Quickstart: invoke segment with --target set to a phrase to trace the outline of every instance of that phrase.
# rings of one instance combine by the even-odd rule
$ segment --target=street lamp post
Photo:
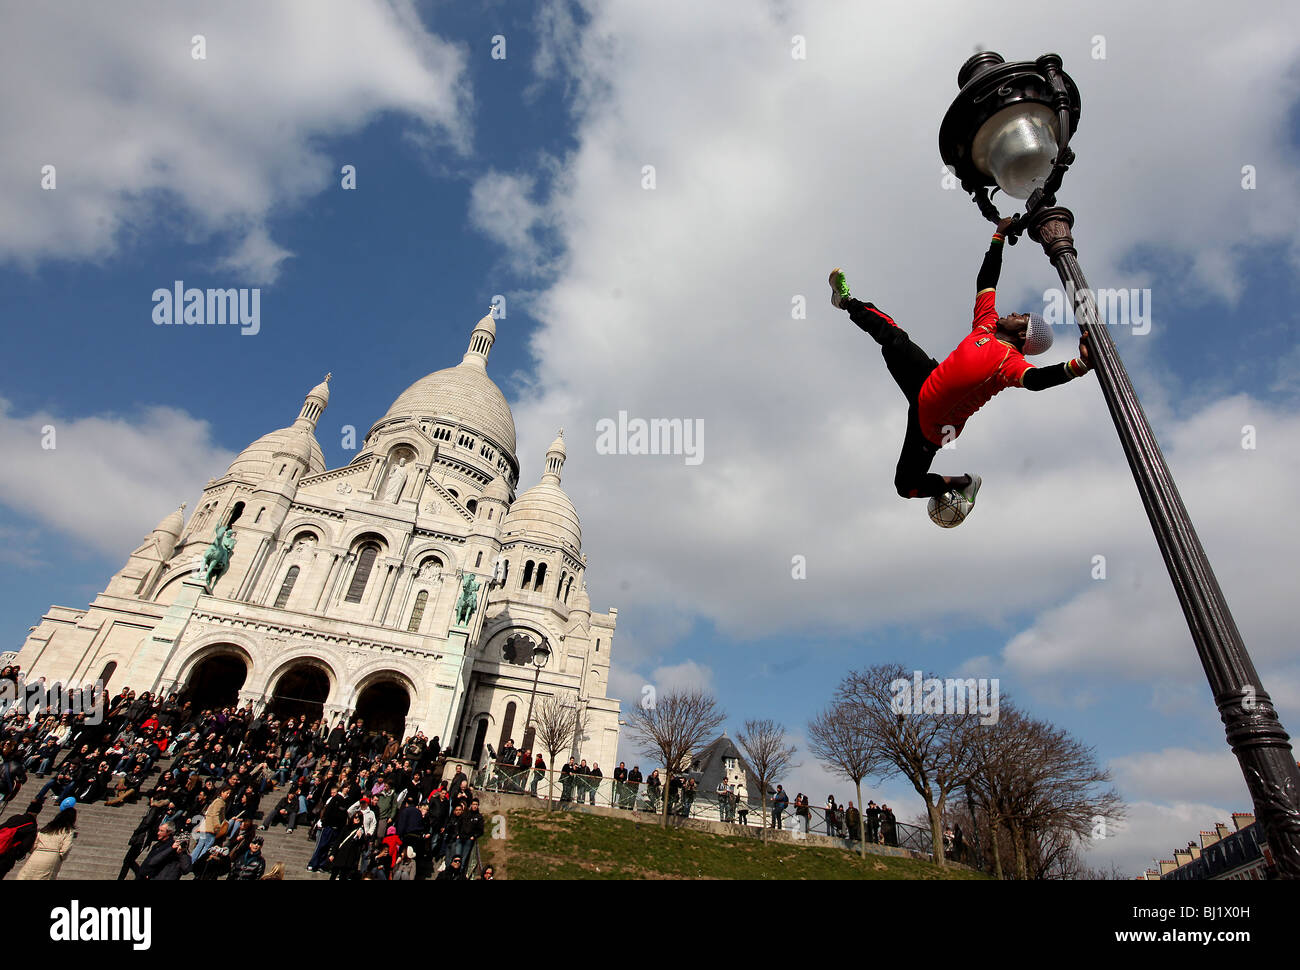
[[[1068,145],[1079,119],[1080,94],[1055,53],[1030,62],[1007,63],[996,53],[982,52],[969,59],[958,74],[959,92],[940,128],[940,151],[987,219],[1000,219],[987,191],[994,183],[1006,194],[1029,202],[1007,233],[1010,243],[1023,231],[1041,245],[1075,304],[1076,323],[1088,332],[1091,361],[1182,608],[1232,748],[1237,757],[1281,878],[1300,878],[1300,774],[1288,738],[1255,669],[1158,444],[1082,272],[1072,236],[1073,214],[1055,204],[1055,194],[1074,156]]]
[[[526,740],[530,724],[541,670],[548,663],[551,652],[544,640],[533,648],[531,659],[535,669],[534,682],[530,698],[530,702],[523,733]]]
[[[523,731],[523,736],[526,741],[530,725],[541,671],[547,664],[552,652],[547,642],[544,638],[541,643],[533,644],[529,658],[535,669],[534,682],[531,693],[528,711]],[[529,638],[521,634],[509,638],[502,648],[503,659],[512,663],[517,662],[516,644],[521,642],[526,643],[531,642]]]

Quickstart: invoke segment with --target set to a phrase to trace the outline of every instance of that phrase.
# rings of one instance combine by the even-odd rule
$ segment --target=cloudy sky
[[[940,359],[968,329],[973,282],[990,228],[942,172],[936,136],[962,61],[980,47],[1020,60],[1056,50],[1083,93],[1083,113],[1061,202],[1074,209],[1080,257],[1093,286],[1140,291],[1150,328],[1117,319],[1112,330],[1243,633],[1286,725],[1300,725],[1300,671],[1288,610],[1297,582],[1289,488],[1300,476],[1300,345],[1295,338],[1300,240],[1300,16],[1289,2],[1043,5],[1031,22],[1022,3],[938,4],[933,11],[805,1],[744,5],[543,2],[537,5],[355,2],[331,18],[307,1],[8,5],[0,13],[0,82],[23,95],[0,102],[0,449],[0,605],[9,650],[51,603],[84,606],[154,522],[199,491],[249,441],[294,419],[306,391],[331,370],[333,397],[318,434],[330,466],[346,464],[345,427],[366,428],[413,379],[459,360],[472,326],[496,293],[508,298],[489,370],[512,401],[526,485],[559,425],[570,443],[564,483],[582,516],[593,605],[620,608],[613,692],[633,700],[645,685],[703,684],[719,694],[733,735],[746,718],[772,716],[787,726],[804,762],[788,784],[817,803],[849,792],[806,755],[805,726],[849,669],[889,661],[947,676],[993,677],[1024,707],[1095,746],[1129,805],[1129,822],[1090,850],[1091,863],[1136,871],[1249,803],[1094,378],[1035,395],[1008,391],[978,415],[935,470],[984,476],[978,513],[956,531],[939,530],[891,488],[906,408],[873,343],[827,303],[826,274],[833,265]],[[261,331],[155,327],[151,294],[176,282],[261,288]],[[619,415],[703,422],[703,458],[598,453],[597,421]],[[1007,251],[999,307],[1040,309],[1057,279],[1041,252],[1025,242]],[[910,818],[921,806],[895,778],[872,789]],[[1065,326],[1046,362],[1073,354]]]

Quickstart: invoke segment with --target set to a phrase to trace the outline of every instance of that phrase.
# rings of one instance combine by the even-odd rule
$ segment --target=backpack
[[[0,858],[7,856],[16,848],[21,841],[21,832],[28,826],[36,827],[35,820],[0,829]]]

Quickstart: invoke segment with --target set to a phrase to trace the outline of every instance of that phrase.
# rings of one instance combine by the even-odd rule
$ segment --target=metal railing
[[[469,781],[473,788],[554,800],[558,804],[582,804],[655,814],[663,810],[664,787],[652,788],[645,782],[635,783],[617,782],[609,777],[596,777],[494,763],[476,770]],[[806,817],[788,805],[778,820],[774,818],[769,796],[766,814],[759,800],[751,795],[743,813],[740,804],[720,798],[717,792],[691,792],[681,785],[674,784],[669,795],[668,813],[672,815],[754,828],[772,824],[787,831],[829,836],[856,842],[859,833],[849,832],[841,810],[828,825],[826,809],[810,805]],[[871,843],[900,847],[927,854],[931,852],[930,830],[894,820],[892,827],[882,821],[873,829],[867,828],[867,841]]]

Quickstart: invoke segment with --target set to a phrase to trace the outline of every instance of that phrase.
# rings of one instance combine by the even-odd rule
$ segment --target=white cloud
[[[278,207],[294,204],[338,184],[340,162],[321,150],[321,140],[359,131],[387,111],[407,117],[417,133],[465,151],[469,143],[464,51],[425,30],[409,0],[357,0],[343,16],[327,16],[310,0],[266,4],[245,0],[214,5],[140,0],[127,16],[110,5],[87,0],[44,6],[6,5],[0,13],[0,34],[22,42],[9,44],[0,67],[0,85],[23,94],[0,104],[0,170],[8,173],[0,188],[0,258],[31,266],[48,259],[103,260],[137,234],[171,232],[190,242],[229,237],[232,251],[224,265],[255,282],[270,282],[286,252],[268,238],[266,221]],[[43,192],[38,181],[43,165],[56,166],[57,189]],[[160,200],[178,207],[178,223],[163,223],[157,213]],[[206,60],[192,58],[191,37],[205,37]]]
[[[689,660],[672,665],[660,666],[653,671],[650,677],[650,682],[659,694],[675,691],[689,691],[698,689],[707,692],[712,692],[713,671],[708,666]]]
[[[535,179],[530,176],[517,176],[491,171],[477,179],[471,190],[469,213],[471,225],[504,246],[511,257],[515,268],[527,272],[537,272],[541,249],[534,233],[544,216],[544,208],[534,201]]]
[[[1123,873],[1135,877],[1148,868],[1158,868],[1158,860],[1173,859],[1174,848],[1185,848],[1188,842],[1198,842],[1201,829],[1212,830],[1215,822],[1221,821],[1232,827],[1230,811],[1201,801],[1164,804],[1143,801],[1126,805],[1127,817],[1122,821],[1108,825],[1106,838],[1085,841],[1082,854],[1084,863],[1090,867],[1105,870],[1115,866]]]
[[[255,225],[248,233],[235,251],[225,258],[219,261],[219,265],[254,283],[273,283],[278,276],[281,262],[294,255],[272,241],[264,227]]]
[[[13,414],[8,402],[0,398],[0,452],[7,457],[0,465],[0,498],[6,506],[82,542],[100,554],[123,559],[166,514],[183,502],[192,503],[206,481],[230,463],[234,455],[214,444],[208,424],[174,408],[153,407],[131,416],[109,415],[68,418],[44,412],[21,416]],[[41,447],[47,441],[46,427],[53,427],[53,448]]]
[[[1196,751],[1183,748],[1172,748],[1151,752],[1142,752],[1111,759],[1110,765],[1118,788],[1124,797],[1142,801],[1177,802],[1208,798],[1220,804],[1231,804],[1246,800],[1240,765],[1225,744],[1220,750]]]
[[[573,7],[567,3],[546,2],[539,6],[533,23],[533,34],[536,46],[532,66],[534,74],[544,83],[567,73],[579,56],[582,33]]]
[[[577,148],[548,188],[513,182],[517,221],[493,236],[528,257],[537,239],[526,228],[546,221],[564,245],[563,269],[530,305],[543,322],[533,339],[538,378],[515,407],[523,443],[548,441],[561,414],[572,430],[566,484],[584,520],[594,591],[636,615],[670,605],[738,637],[966,620],[1000,625],[1088,593],[1090,557],[1103,549],[1112,554],[1112,574],[1144,591],[1130,602],[1112,580],[1102,628],[1111,629],[1137,601],[1155,647],[1119,657],[1133,674],[1183,669],[1175,648],[1180,619],[1094,380],[1039,394],[1007,392],[972,420],[954,452],[941,452],[936,471],[985,475],[981,511],[959,530],[944,533],[926,523],[923,503],[898,500],[891,484],[906,408],[872,341],[826,304],[825,272],[844,264],[857,292],[882,304],[933,354],[944,355],[968,324],[972,284],[988,231],[967,199],[942,189],[934,134],[973,36],[1013,57],[1060,47],[1084,94],[1084,118],[1064,199],[1079,215],[1078,242],[1094,286],[1150,285],[1148,271],[1127,269],[1137,247],[1158,247],[1162,274],[1151,335],[1116,334],[1207,542],[1229,588],[1264,548],[1281,584],[1289,574],[1272,515],[1258,503],[1232,498],[1228,475],[1255,461],[1254,495],[1292,465],[1280,448],[1243,457],[1232,422],[1244,411],[1274,425],[1279,442],[1297,440],[1295,415],[1243,400],[1209,407],[1196,418],[1170,409],[1158,352],[1180,307],[1192,299],[1231,299],[1245,254],[1295,238],[1296,169],[1275,138],[1296,88],[1286,75],[1300,42],[1268,27],[1267,11],[1236,25],[1191,10],[1171,37],[1167,19],[1112,2],[1087,17],[1055,7],[1032,21],[1000,17],[991,36],[986,7],[930,21],[810,2],[791,12],[593,6],[575,56],[559,59],[576,85]],[[704,462],[690,467],[681,458],[595,454],[596,422],[624,410],[632,416],[701,419],[706,426]],[[1027,242],[1007,255],[1003,300],[1033,301],[1058,281],[1040,252]],[[1191,75],[1183,69],[1184,39],[1214,36],[1224,54]],[[1243,150],[1273,173],[1265,196],[1242,192],[1236,174]],[[1186,95],[1154,112],[1142,92],[1161,76],[1180,76]],[[1126,25],[1109,37],[1107,62],[1089,59],[1089,39],[1112,6]],[[1082,664],[1083,627],[1062,647],[1061,667]],[[788,38],[797,31],[808,39],[808,61],[792,60]],[[947,53],[953,69],[939,73],[917,50]],[[862,57],[863,36],[889,36],[897,41]],[[790,559],[807,556],[808,580],[791,579]],[[1266,633],[1276,629],[1276,607],[1255,619]],[[808,299],[808,319],[790,316],[796,295]],[[657,189],[641,188],[646,164],[656,167]],[[1203,117],[1216,118],[1216,138],[1205,140]]]
[[[1290,659],[1290,598],[1295,586],[1294,530],[1278,527],[1279,484],[1300,476],[1300,456],[1291,444],[1300,440],[1300,416],[1271,408],[1243,395],[1218,401],[1165,427],[1166,455],[1251,655],[1265,671]],[[1106,555],[1107,578],[1073,582],[1074,594],[1044,612],[1007,644],[1003,657],[1012,671],[1028,678],[1061,681],[1122,677],[1153,685],[1153,696],[1168,705],[1183,683],[1203,684],[1201,668],[1162,560],[1131,491],[1117,474],[1111,491],[1088,496],[1082,513],[1092,533],[1081,546],[1071,543],[1083,565],[1095,554]],[[1242,449],[1242,426],[1255,425],[1258,448]],[[1203,709],[1206,701],[1203,691],[1193,698]],[[1107,516],[1101,503],[1110,503],[1115,512]]]
[[[532,340],[538,371],[515,409],[526,462],[551,435],[557,419],[571,428],[565,484],[583,519],[593,596],[620,606],[625,626],[664,612],[713,625],[720,637],[810,636],[899,628],[923,634],[959,623],[1005,628],[1007,673],[1064,693],[1075,707],[1105,700],[1099,674],[1150,684],[1156,706],[1206,705],[1202,675],[1095,380],[1037,394],[1008,391],[973,419],[953,452],[940,452],[935,471],[985,475],[980,510],[960,529],[945,533],[926,523],[923,503],[904,504],[891,485],[906,409],[871,340],[827,304],[826,271],[844,265],[857,295],[877,302],[935,356],[943,357],[968,327],[973,282],[989,231],[962,193],[943,190],[935,135],[973,40],[1015,59],[1057,49],[1083,92],[1083,116],[1061,201],[1075,211],[1080,256],[1093,287],[1152,287],[1152,333],[1115,335],[1238,620],[1261,666],[1278,667],[1289,639],[1294,529],[1279,528],[1278,489],[1296,478],[1300,419],[1295,409],[1208,393],[1194,412],[1173,405],[1180,378],[1164,359],[1183,311],[1202,304],[1230,313],[1250,261],[1297,249],[1300,172],[1284,139],[1300,80],[1293,70],[1300,48],[1285,2],[1265,3],[1243,19],[1188,7],[1177,20],[1115,0],[1078,10],[1050,6],[1027,20],[1011,2],[948,10],[942,19],[820,2],[737,10],[683,2],[644,6],[587,4],[578,41],[543,50],[537,73],[570,84],[578,146],[548,182],[516,182],[515,222],[488,234],[531,261],[544,223],[563,249],[554,280],[529,303],[542,324]],[[707,429],[704,461],[595,453],[596,422],[624,410],[632,416],[702,419]],[[1214,808],[1140,802],[1124,839],[1106,840],[1131,863],[1193,837]],[[1027,240],[1006,255],[1001,304],[1033,306],[1058,280],[1039,250]],[[1269,175],[1254,192],[1242,191],[1239,170],[1248,162]],[[1185,51],[1210,44],[1217,55],[1188,72]],[[1090,575],[1093,555],[1107,555],[1109,579],[1100,585]],[[1242,450],[1240,426],[1260,427],[1260,449]],[[1107,60],[1091,60],[1092,35],[1107,30]],[[790,58],[790,37],[807,38],[807,61]],[[806,556],[807,580],[791,579],[791,556]],[[653,650],[618,658],[651,670]],[[795,778],[805,788],[824,783],[811,766]],[[1072,353],[1073,337],[1063,337],[1048,362]],[[643,166],[655,165],[657,188],[642,189]],[[1160,79],[1178,77],[1178,99],[1167,98]],[[807,299],[807,320],[791,318],[796,297]],[[547,22],[563,23],[569,5],[556,3]]]

